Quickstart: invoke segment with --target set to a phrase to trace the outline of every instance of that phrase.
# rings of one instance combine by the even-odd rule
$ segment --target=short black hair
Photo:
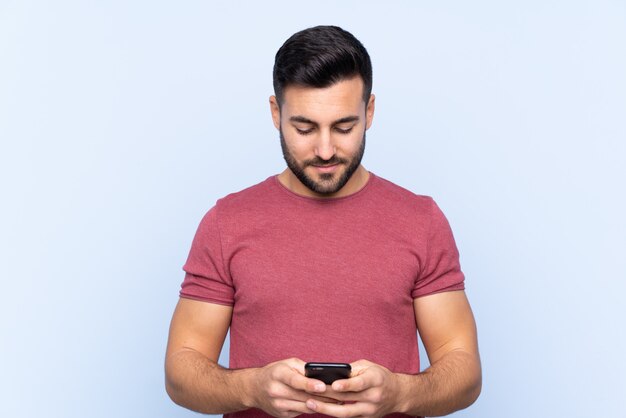
[[[275,95],[280,106],[282,102],[284,89],[290,85],[321,88],[327,87],[337,82],[357,76],[361,77],[363,81],[363,100],[367,103],[371,94],[372,84],[372,67],[369,55],[363,44],[350,33],[337,26],[317,26],[303,30],[292,35],[280,48],[276,54],[273,72],[273,82]]]

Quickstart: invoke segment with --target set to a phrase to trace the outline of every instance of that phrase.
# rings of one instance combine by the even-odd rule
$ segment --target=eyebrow
[[[318,123],[307,118],[303,116],[292,116],[289,120],[293,122],[297,122],[311,124],[316,126],[319,124]],[[360,120],[359,116],[353,115],[354,116],[350,116],[344,117],[333,122],[333,125],[344,123],[352,122]]]

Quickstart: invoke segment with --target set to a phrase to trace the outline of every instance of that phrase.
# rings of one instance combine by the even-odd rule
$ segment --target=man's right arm
[[[308,393],[320,392],[326,389],[324,385],[315,389],[322,382],[304,377],[304,361],[297,359],[289,359],[271,363],[264,367],[232,370],[221,367],[217,363],[230,323],[233,307],[181,298],[174,313],[171,324],[165,363],[166,389],[169,396],[176,403],[188,409],[207,414],[221,414],[253,408],[260,408],[271,415],[289,418],[304,413],[313,413],[305,404],[306,400],[317,397]]]
[[[230,371],[221,367],[217,363],[229,326],[232,314],[232,307],[223,305],[208,303],[181,298],[178,303],[171,322],[165,364],[166,390],[173,401],[182,406],[203,413],[223,413],[246,409],[244,381],[240,375],[249,371]]]

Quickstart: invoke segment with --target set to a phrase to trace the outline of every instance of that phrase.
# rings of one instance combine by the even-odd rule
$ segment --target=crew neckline
[[[329,204],[353,199],[365,193],[370,187],[377,177],[375,174],[368,170],[369,177],[365,185],[355,192],[346,196],[327,198],[318,197],[301,195],[291,190],[281,183],[277,174],[272,177],[275,184],[288,195],[299,200],[307,201],[325,204]]]

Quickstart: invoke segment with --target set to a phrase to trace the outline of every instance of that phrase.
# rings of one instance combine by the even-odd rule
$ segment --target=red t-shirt
[[[367,184],[358,192],[341,198],[321,199],[301,196],[284,187],[275,175],[248,189],[221,198],[200,222],[185,268],[186,273],[180,293],[180,297],[233,306],[233,314],[230,329],[230,368],[260,367],[277,360],[296,357],[302,360],[351,363],[359,359],[367,359],[396,372],[414,374],[420,371],[413,299],[438,292],[464,289],[464,276],[460,268],[458,252],[447,219],[430,197],[417,195],[371,173]],[[233,418],[268,417],[261,410],[253,409],[226,415]]]

